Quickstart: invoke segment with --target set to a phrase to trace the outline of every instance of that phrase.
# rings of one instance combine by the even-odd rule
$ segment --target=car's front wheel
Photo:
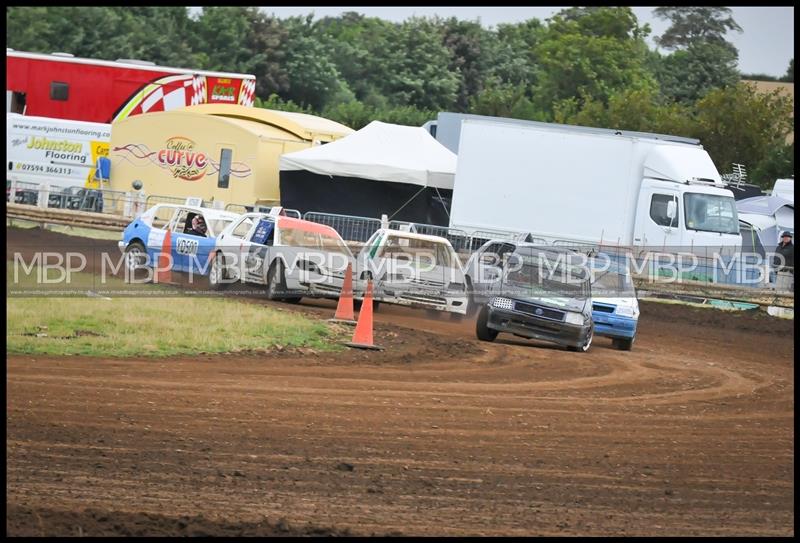
[[[628,351],[632,350],[632,346],[634,342],[634,338],[614,338],[612,341],[613,346],[619,350]]]
[[[209,284],[212,290],[220,291],[227,287],[230,284],[226,281],[227,277],[225,270],[225,262],[224,257],[221,252],[217,251],[212,257],[211,267],[209,275]]]
[[[488,327],[488,315],[489,313],[488,306],[485,305],[481,307],[476,323],[476,334],[479,340],[486,341],[494,341],[498,335],[497,331]]]
[[[574,347],[572,346],[568,347],[568,350],[576,352],[588,352],[590,348],[593,338],[593,326],[591,326],[588,334],[584,344],[579,347]]]

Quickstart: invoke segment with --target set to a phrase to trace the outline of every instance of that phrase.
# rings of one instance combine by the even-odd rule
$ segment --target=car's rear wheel
[[[140,242],[136,241],[129,244],[125,249],[124,255],[125,261],[125,281],[128,282],[145,277],[148,271],[146,266],[147,258],[147,254],[144,245]]]
[[[612,341],[613,346],[619,350],[628,351],[632,350],[632,346],[635,338],[614,338]]]
[[[488,306],[483,306],[480,310],[476,323],[476,333],[479,340],[486,341],[494,341],[498,335],[497,331],[488,327]]]
[[[266,294],[268,299],[277,301],[282,299],[282,295],[285,291],[283,276],[283,263],[279,260],[275,260],[269,269],[267,277],[267,290]]]

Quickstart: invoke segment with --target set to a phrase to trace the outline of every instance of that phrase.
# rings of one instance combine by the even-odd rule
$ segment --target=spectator
[[[777,273],[776,290],[793,290],[793,273],[794,247],[792,241],[792,234],[788,231],[784,231],[781,236],[781,241],[776,249],[773,264],[776,269]]]

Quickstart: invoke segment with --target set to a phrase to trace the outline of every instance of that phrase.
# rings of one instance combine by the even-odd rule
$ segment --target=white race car
[[[245,213],[219,234],[213,254],[209,281],[213,288],[220,289],[233,282],[238,281],[266,285],[268,298],[297,303],[304,296],[337,298],[340,293],[348,263],[352,266],[355,278],[355,260],[352,253],[338,233],[329,226],[281,215],[280,208],[275,207],[268,213]],[[358,283],[354,280],[354,293],[358,288]]]
[[[378,229],[365,244],[358,256],[359,279],[365,280],[370,278],[374,279],[374,299],[378,301],[465,315],[467,308],[467,297],[464,275],[460,260],[449,241],[446,238],[390,229]]]

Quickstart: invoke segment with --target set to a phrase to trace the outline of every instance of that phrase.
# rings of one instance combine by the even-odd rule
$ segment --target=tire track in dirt
[[[476,342],[472,322],[436,321],[410,309],[381,306],[376,315],[376,342],[390,346],[384,353],[347,352],[334,354],[253,353],[150,360],[7,356],[7,534],[202,534],[301,535],[305,534],[506,535],[792,535],[794,530],[794,337],[791,325],[755,315],[733,315],[643,303],[639,337],[632,352],[615,351],[600,337],[589,353],[574,354],[540,343],[508,338],[492,344]],[[325,319],[333,314],[333,302],[313,301],[296,306],[243,298],[242,303],[271,305]]]

